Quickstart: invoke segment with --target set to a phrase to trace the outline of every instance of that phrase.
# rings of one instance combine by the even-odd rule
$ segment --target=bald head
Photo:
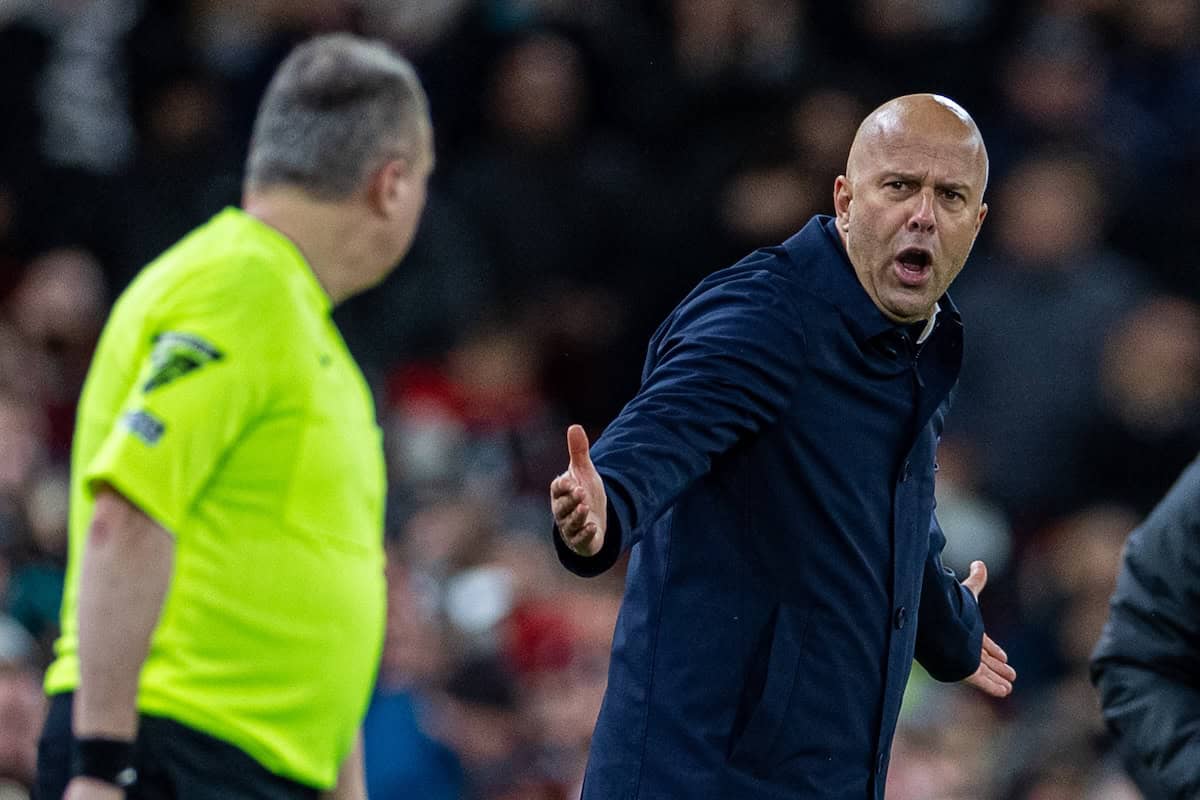
[[[959,141],[976,168],[978,197],[982,196],[988,177],[988,156],[979,130],[969,113],[956,102],[943,96],[931,94],[911,94],[892,99],[872,111],[859,126],[852,144],[847,162],[846,177],[853,182],[865,169],[878,163],[883,151],[898,145],[926,141],[931,145]]]
[[[846,173],[835,180],[834,199],[839,233],[860,282],[880,310],[893,321],[907,323],[929,319],[936,304],[965,263],[988,208],[982,201],[988,175],[988,159],[980,132],[968,113],[955,102],[935,94],[918,94],[894,98],[872,112],[860,125],[849,152]]]

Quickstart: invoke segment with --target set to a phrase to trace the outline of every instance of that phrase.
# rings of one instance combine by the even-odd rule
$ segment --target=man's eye
[[[956,191],[952,190],[944,190],[943,195],[947,200],[956,201],[963,199],[962,194]]]
[[[898,180],[892,181],[887,184],[887,187],[892,189],[899,190],[904,190],[907,186],[906,182]]]

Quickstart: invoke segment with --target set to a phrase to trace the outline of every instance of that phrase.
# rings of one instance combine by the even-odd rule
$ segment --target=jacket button
[[[906,460],[903,465],[900,477],[899,482],[904,483],[911,477],[911,466],[910,462]]]
[[[906,607],[901,606],[894,612],[894,627],[898,630],[903,629],[906,620],[907,612]]]
[[[884,753],[879,753],[877,760],[877,775],[882,776],[884,772],[885,764],[886,759]]]

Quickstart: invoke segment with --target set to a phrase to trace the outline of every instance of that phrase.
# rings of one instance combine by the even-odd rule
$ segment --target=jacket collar
[[[858,343],[864,345],[876,337],[904,327],[887,318],[878,308],[862,286],[850,261],[836,227],[836,219],[827,215],[817,215],[783,244],[795,268],[806,271],[802,280],[832,302],[841,314]],[[960,313],[947,293],[939,299],[938,327],[945,322],[961,323]]]

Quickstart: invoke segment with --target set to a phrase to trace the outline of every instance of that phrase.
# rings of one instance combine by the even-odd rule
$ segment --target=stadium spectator
[[[947,437],[969,447],[981,488],[1001,503],[1020,535],[1071,509],[1068,504],[1080,497],[1082,464],[1074,457],[1082,434],[1098,415],[1100,358],[1106,335],[1146,292],[1146,281],[1136,266],[1104,244],[1106,194],[1099,166],[1089,158],[1040,151],[1025,156],[998,186],[991,241],[976,254],[976,269],[967,271],[955,299],[972,311],[972,327],[954,412],[947,424]]]
[[[1149,513],[1200,449],[1200,312],[1195,303],[1179,297],[1154,296],[1118,319],[1106,336],[1099,372],[1100,406],[1091,426],[1082,433],[1077,461],[1082,467],[1080,486],[1084,494],[1078,503],[1097,502],[1124,503],[1143,516]]]

